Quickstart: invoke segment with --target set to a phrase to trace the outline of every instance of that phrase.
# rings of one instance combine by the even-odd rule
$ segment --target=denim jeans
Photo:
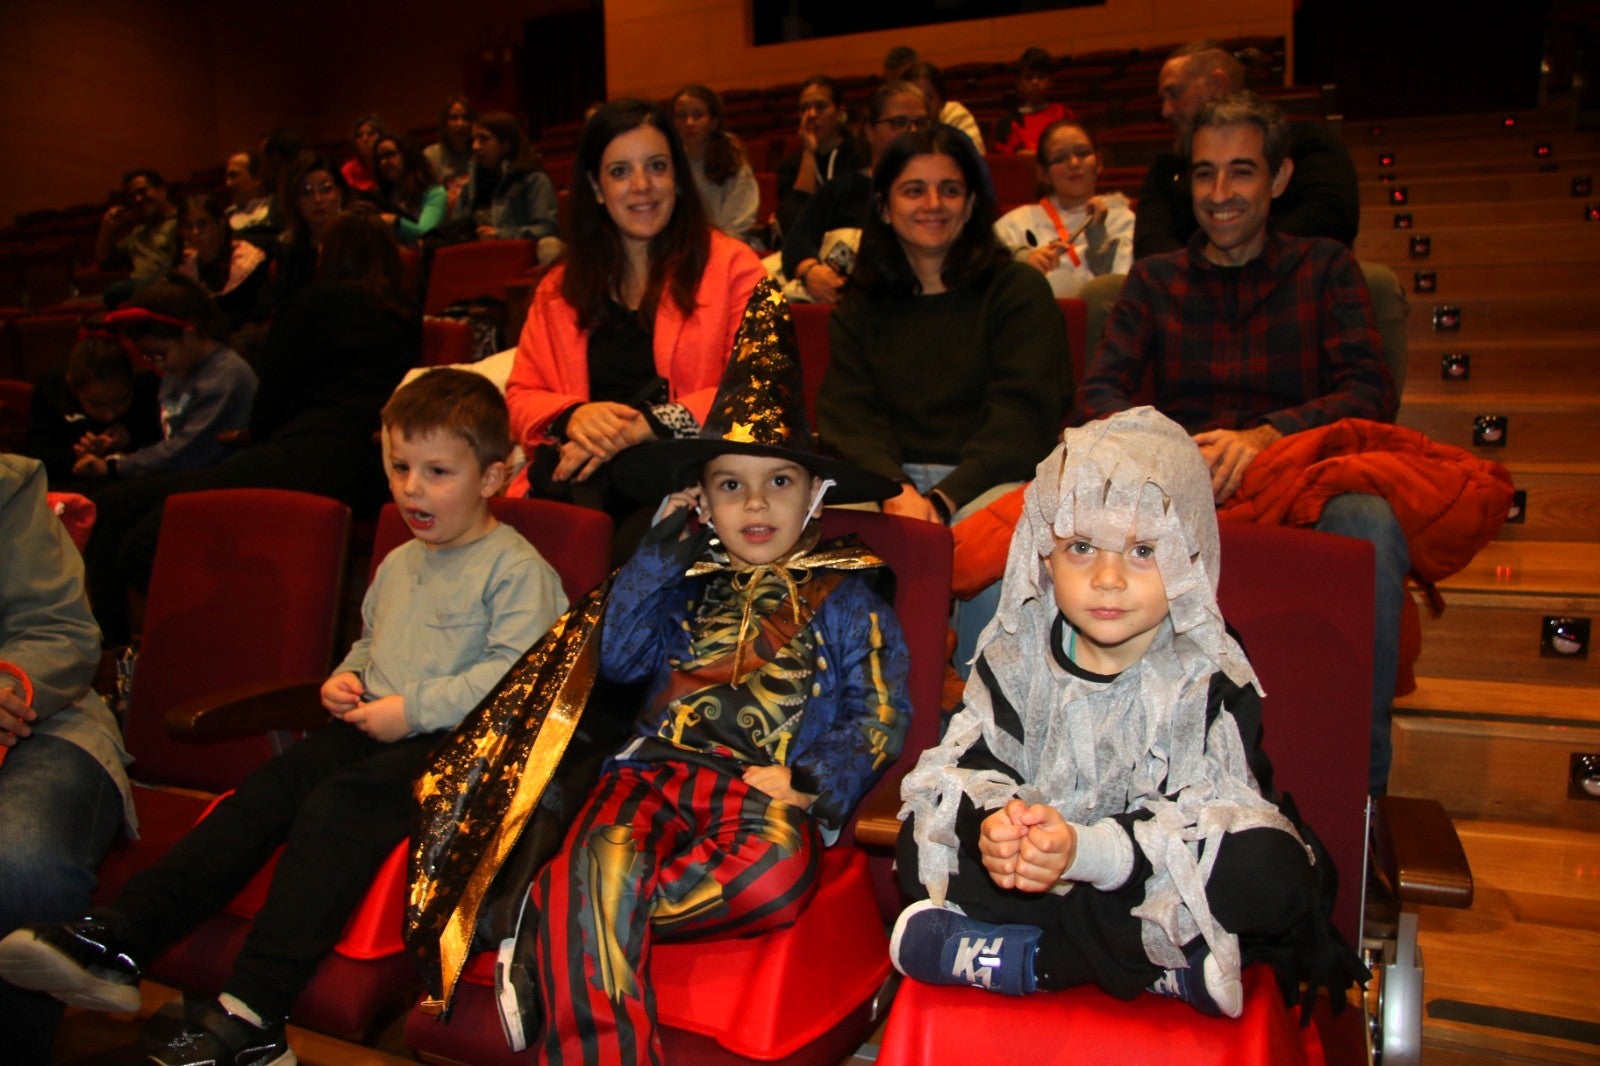
[[[998,607],[1001,583],[997,580],[968,600],[956,602],[952,615],[952,626],[956,629],[957,641],[954,664],[962,679],[968,676],[979,638]],[[919,492],[925,493],[955,470],[954,465],[905,463],[903,469]],[[1022,483],[1014,482],[992,486],[956,511],[951,520],[952,525],[1018,487]]]
[[[10,748],[0,769],[0,924],[0,938],[26,923],[71,920],[87,911],[101,860],[123,826],[123,800],[117,785],[95,759],[71,742],[51,735],[35,735]],[[45,994],[22,991],[0,981],[0,1031],[6,1049],[3,1056],[7,1063],[49,1063],[54,1036],[64,1005]]]
[[[1398,667],[1398,647],[1405,578],[1410,566],[1407,542],[1391,507],[1379,496],[1349,493],[1334,497],[1326,505],[1315,529],[1368,541],[1375,547],[1375,610],[1369,790],[1374,796],[1384,793],[1392,758],[1391,711]]]

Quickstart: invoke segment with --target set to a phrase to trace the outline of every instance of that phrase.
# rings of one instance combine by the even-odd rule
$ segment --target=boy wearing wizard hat
[[[647,695],[626,743],[606,761],[559,849],[533,881],[528,911],[535,914],[539,1020],[524,1002],[506,1030],[541,1042],[543,1058],[572,1062],[661,1057],[646,961],[652,937],[738,936],[792,924],[815,892],[821,847],[833,841],[855,805],[897,755],[909,723],[908,654],[897,618],[867,578],[885,564],[852,538],[823,543],[816,518],[824,493],[842,503],[888,498],[899,485],[813,451],[804,417],[792,319],[779,289],[764,280],[750,299],[712,410],[697,437],[644,443],[614,459],[613,479],[643,498],[666,498],[637,552],[612,578],[596,614],[599,680],[644,686]],[[441,826],[461,816],[449,795],[422,795],[424,810],[437,809]],[[514,667],[505,693],[551,691]],[[429,880],[414,895],[434,896],[439,886]],[[556,723],[557,709],[530,709]],[[575,649],[550,659],[581,660]]]

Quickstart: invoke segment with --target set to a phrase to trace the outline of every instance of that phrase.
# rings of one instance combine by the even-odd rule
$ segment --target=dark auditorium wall
[[[559,42],[521,42],[525,20],[593,6],[597,0],[463,0],[447,5],[416,0],[291,0],[245,5],[184,0],[0,0],[0,160],[0,223],[22,211],[103,201],[125,168],[151,165],[180,180],[196,167],[220,164],[230,151],[255,144],[264,130],[282,125],[296,128],[313,140],[340,140],[357,114],[374,108],[400,130],[433,123],[440,95],[463,84],[464,59],[488,37],[524,46],[524,64]],[[1218,5],[1196,5],[1187,0],[1108,0],[1102,7],[952,23],[909,32],[877,33],[755,48],[751,45],[746,0],[606,0],[604,5],[609,91],[662,95],[686,81],[705,81],[718,88],[798,80],[821,69],[842,74],[875,72],[888,45],[906,40],[935,63],[979,59],[1009,60],[1034,43],[1059,53],[1168,44],[1200,36],[1286,35],[1291,31],[1293,0],[1234,0]]]
[[[317,140],[341,140],[356,114],[375,109],[399,129],[433,124],[441,95],[462,86],[465,59],[488,35],[520,44],[524,20],[587,6],[596,0],[465,0],[447,5],[410,0],[287,0],[249,5],[189,0],[3,0],[0,4],[0,160],[0,223],[9,223],[18,212],[103,200],[125,168],[150,165],[177,179],[199,166],[220,164],[231,150],[256,144],[264,130],[288,125]]]
[[[886,31],[758,47],[752,46],[747,0],[606,0],[605,11],[610,92],[662,96],[688,81],[704,81],[716,89],[796,81],[820,71],[838,75],[877,73],[886,49],[899,42],[914,45],[925,59],[941,65],[968,60],[1014,61],[1026,47],[1037,45],[1059,54],[1171,44],[1202,37],[1291,36],[1294,0],[1231,0],[1202,4],[1187,0],[1108,0],[1101,6],[940,24],[909,31]],[[716,56],[714,69],[705,62],[706,56]]]

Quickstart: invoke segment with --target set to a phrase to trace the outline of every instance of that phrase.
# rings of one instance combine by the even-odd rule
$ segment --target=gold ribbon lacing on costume
[[[820,523],[811,522],[790,552],[771,562],[750,566],[733,563],[718,544],[711,558],[698,560],[687,569],[686,575],[692,577],[718,573],[732,573],[731,585],[740,598],[740,620],[734,650],[731,683],[737,685],[744,680],[743,660],[747,646],[757,631],[760,614],[756,608],[766,592],[774,591],[776,582],[787,595],[796,624],[800,623],[802,601],[797,587],[810,579],[810,572],[817,569],[862,570],[884,566],[884,561],[858,544],[832,548],[819,552],[814,551],[821,539]]]

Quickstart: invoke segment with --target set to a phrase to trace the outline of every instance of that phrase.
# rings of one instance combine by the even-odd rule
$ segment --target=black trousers
[[[222,909],[283,845],[267,897],[223,987],[266,1018],[283,1017],[340,935],[386,857],[411,830],[413,782],[442,731],[382,744],[343,722],[332,722],[259,768],[152,867],[130,879],[107,916],[127,938],[136,960],[143,964]]]
[[[1082,883],[1065,895],[1002,889],[994,883],[978,856],[961,848],[958,868],[949,881],[947,897],[975,919],[998,924],[1028,924],[1043,930],[1034,968],[1040,989],[1050,991],[1092,982],[1118,998],[1131,999],[1159,979],[1163,970],[1148,960],[1141,939],[1141,921],[1131,913],[1142,901],[1151,866],[1135,843],[1135,866],[1127,882],[1119,889],[1104,892]],[[1206,891],[1212,914],[1225,929],[1239,936],[1245,962],[1253,961],[1253,948],[1283,936],[1312,908],[1316,890],[1314,875],[1303,848],[1291,835],[1271,828],[1258,828],[1224,836]],[[912,900],[928,897],[917,876],[916,844],[912,838],[913,819],[906,820],[898,841],[897,867],[902,888]],[[1133,819],[1118,818],[1126,829]]]

